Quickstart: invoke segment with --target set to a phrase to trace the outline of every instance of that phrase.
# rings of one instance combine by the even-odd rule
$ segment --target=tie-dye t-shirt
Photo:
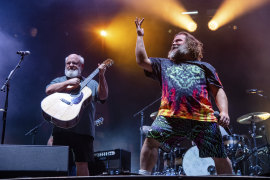
[[[209,93],[209,85],[211,84],[220,88],[223,88],[218,76],[216,72],[214,67],[209,64],[205,62],[197,61],[187,61],[176,63],[168,59],[162,58],[150,58],[152,65],[152,73],[145,71],[146,75],[147,76],[159,81],[161,85],[162,89],[162,96],[161,103],[158,114],[167,117],[189,119],[201,121],[214,122],[218,122],[214,115]]]

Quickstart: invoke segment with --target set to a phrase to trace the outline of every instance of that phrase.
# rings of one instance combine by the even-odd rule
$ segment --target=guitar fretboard
[[[99,71],[98,67],[97,69],[90,74],[81,84],[81,90],[83,88],[96,76]]]

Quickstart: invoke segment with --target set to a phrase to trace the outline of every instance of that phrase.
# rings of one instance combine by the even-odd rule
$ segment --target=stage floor
[[[34,178],[29,177],[19,178],[14,178],[17,179],[21,179],[19,180],[28,179],[48,180],[60,179],[62,180],[66,179],[71,180],[71,179],[92,180],[96,179],[97,180],[136,180],[134,179],[143,180],[232,180],[261,179],[270,179],[270,177],[264,176],[216,176],[152,176],[132,175],[111,175],[109,176],[86,176],[88,177],[80,176],[69,176],[49,177],[32,177]]]

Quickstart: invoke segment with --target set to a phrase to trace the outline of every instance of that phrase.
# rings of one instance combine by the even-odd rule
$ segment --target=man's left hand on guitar
[[[104,76],[105,75],[106,67],[106,66],[103,62],[102,64],[98,64],[99,74],[99,76]]]

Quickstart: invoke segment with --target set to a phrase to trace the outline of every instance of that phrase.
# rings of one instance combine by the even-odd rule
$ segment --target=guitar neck
[[[83,88],[96,76],[99,72],[99,68],[96,68],[95,71],[92,72],[81,84],[81,88]],[[113,63],[113,60],[109,59],[108,59],[106,60],[102,63],[102,64],[106,66],[106,67],[110,67]]]
[[[98,68],[90,74],[81,84],[81,88],[84,88],[95,76],[99,73],[99,69]]]

